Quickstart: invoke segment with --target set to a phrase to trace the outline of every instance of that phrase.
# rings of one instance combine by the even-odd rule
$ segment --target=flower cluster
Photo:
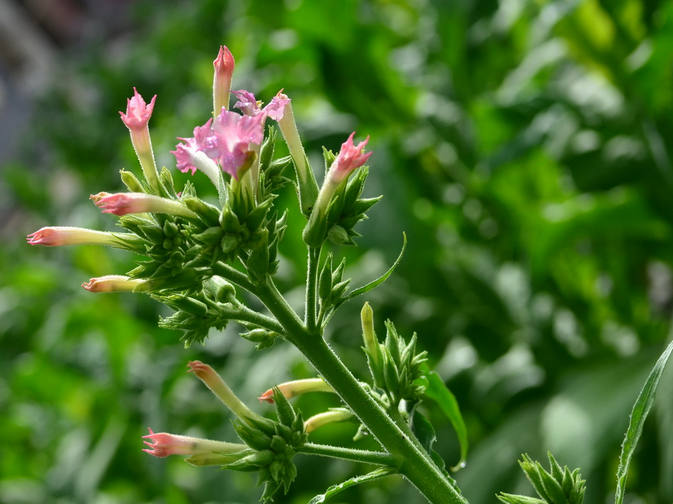
[[[294,117],[291,100],[280,90],[265,106],[248,90],[230,91],[235,58],[225,46],[221,46],[214,64],[212,117],[193,129],[193,137],[181,138],[173,152],[178,170],[196,175],[197,170],[208,177],[218,191],[217,204],[199,198],[190,180],[178,191],[169,169],[158,170],[152,147],[149,125],[157,100],[156,95],[147,103],[135,87],[120,117],[128,131],[142,171],[142,178],[122,169],[121,178],[128,191],[115,193],[99,192],[89,198],[103,213],[115,215],[124,232],[107,232],[75,227],[46,226],[27,236],[30,245],[56,246],[85,244],[117,247],[146,257],[129,272],[92,278],[81,285],[90,293],[128,292],[148,294],[176,311],[158,322],[160,326],[183,331],[185,346],[204,340],[212,328],[221,330],[232,320],[244,327],[241,336],[263,347],[283,338],[293,343],[297,333],[287,329],[265,300],[271,314],[259,313],[259,306],[249,307],[241,289],[264,299],[263,291],[271,287],[277,267],[278,246],[286,229],[286,210],[276,206],[277,190],[290,181],[283,171],[293,166],[299,206],[306,219],[306,241],[316,262],[312,271],[317,272],[320,261],[320,247],[328,240],[346,244],[355,234],[353,227],[377,199],[359,198],[368,170],[351,175],[366,163],[372,152],[364,153],[368,139],[354,145],[352,132],[337,155],[325,150],[325,162],[330,168],[320,189],[303,148]],[[335,391],[321,377],[285,382],[262,393],[259,400],[275,404],[277,422],[254,413],[209,366],[194,360],[188,367],[236,417],[235,429],[243,443],[230,443],[161,432],[144,435],[145,452],[154,456],[187,455],[187,461],[196,465],[215,464],[238,470],[257,470],[267,485],[263,499],[269,498],[280,489],[286,490],[297,473],[291,458],[304,447],[308,433],[328,423],[351,420],[354,416],[350,408],[333,408],[304,420],[287,399],[306,393]],[[322,265],[319,285],[313,272],[313,288],[306,317],[312,330],[323,327],[336,308],[348,298],[348,280],[342,280],[343,264],[335,265],[330,257]],[[290,156],[273,157],[278,130],[287,145]],[[229,109],[230,94],[235,96],[234,110]]]

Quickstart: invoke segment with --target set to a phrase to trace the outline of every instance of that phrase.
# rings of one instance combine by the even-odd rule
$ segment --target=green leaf
[[[434,448],[434,446],[437,440],[436,432],[431,422],[422,414],[416,409],[415,410],[412,419],[411,429],[421,444],[431,457],[436,464],[443,470],[445,470],[445,463],[441,456]]]
[[[667,362],[673,349],[673,340],[666,348],[655,364],[637,398],[630,416],[630,422],[623,441],[619,465],[617,473],[617,485],[615,499],[615,504],[622,504],[624,499],[626,478],[628,473],[629,465],[639,439],[642,433],[644,423],[653,404],[656,396],[657,387]]]
[[[308,504],[321,504],[325,502],[329,499],[347,489],[356,485],[376,480],[395,473],[395,469],[391,468],[379,468],[363,475],[359,475],[337,484],[331,486],[322,494],[316,495]]]
[[[407,244],[407,240],[406,233],[403,233],[403,244],[400,253],[395,261],[385,273],[376,279],[352,291],[345,296],[344,301],[348,300],[365,293],[375,288],[387,280],[399,264],[404,254]]]
[[[457,435],[460,446],[460,459],[456,465],[450,468],[452,471],[456,471],[464,467],[468,449],[468,441],[467,430],[455,396],[452,393],[446,386],[441,378],[435,371],[427,372],[428,385],[425,391],[425,397],[434,401],[450,421]]]

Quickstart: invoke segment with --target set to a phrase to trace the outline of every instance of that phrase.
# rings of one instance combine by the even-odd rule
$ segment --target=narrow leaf
[[[385,467],[387,468],[379,468],[371,472],[361,475],[356,476],[340,483],[331,486],[322,494],[316,495],[308,504],[320,504],[324,503],[329,499],[347,489],[356,485],[372,481],[396,473],[395,469]]]
[[[666,348],[655,364],[637,398],[630,416],[629,425],[624,437],[617,474],[617,485],[615,499],[615,504],[622,504],[624,499],[626,478],[628,473],[629,465],[639,439],[642,433],[644,423],[651,408],[654,402],[657,387],[667,362],[673,349],[673,340]]]
[[[407,240],[406,233],[403,233],[403,244],[400,253],[395,261],[385,273],[376,279],[352,291],[345,296],[344,301],[348,300],[365,293],[375,288],[387,280],[399,264],[404,254],[407,244]]]
[[[457,435],[460,446],[460,459],[456,465],[451,468],[452,471],[456,471],[464,467],[468,449],[468,441],[467,430],[455,396],[452,393],[446,386],[441,378],[435,371],[427,372],[428,384],[425,393],[425,397],[434,401],[450,421]]]

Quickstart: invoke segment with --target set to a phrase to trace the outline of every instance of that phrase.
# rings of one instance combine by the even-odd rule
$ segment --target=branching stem
[[[401,459],[388,453],[382,452],[348,448],[330,445],[311,443],[306,443],[298,450],[300,453],[316,455],[373,464],[382,465],[396,468],[401,465]]]

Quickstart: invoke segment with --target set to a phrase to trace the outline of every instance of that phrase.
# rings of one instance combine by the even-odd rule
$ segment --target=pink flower
[[[328,175],[334,182],[339,183],[350,175],[356,169],[363,165],[372,154],[372,152],[364,153],[363,151],[369,140],[369,136],[357,145],[353,144],[354,131],[342,145],[339,154],[330,168]]]
[[[141,450],[151,455],[161,458],[176,454],[183,455],[193,454],[193,447],[194,443],[190,437],[166,433],[154,433],[151,428],[148,428],[150,434],[143,436],[143,439],[148,439],[151,441],[143,441],[149,448]]]
[[[223,109],[214,121],[210,120],[200,127],[194,128],[194,137],[185,139],[176,148],[173,152],[178,163],[178,168],[185,172],[191,170],[193,174],[198,165],[194,161],[198,151],[205,153],[209,158],[219,163],[222,170],[238,179],[239,170],[247,161],[250,154],[255,150],[253,146],[260,145],[263,139],[265,115],[245,116]]]
[[[226,46],[221,45],[217,56],[213,63],[214,67],[213,88],[213,96],[214,112],[217,114],[223,107],[228,110],[229,94],[231,86],[232,75],[234,70],[235,64],[234,58],[230,50]]]
[[[155,433],[148,426],[149,434],[142,437],[150,441],[142,441],[149,447],[142,450],[151,455],[162,458],[171,455],[201,455],[205,454],[220,455],[244,455],[249,451],[245,445],[238,443],[231,443],[168,433]]]
[[[122,120],[129,130],[140,130],[146,127],[152,114],[156,98],[155,94],[148,105],[134,87],[134,96],[127,100],[127,104],[126,113],[119,112]]]
[[[176,145],[176,150],[170,152],[176,157],[177,167],[183,173],[190,171],[193,176],[197,169],[193,164],[194,162],[194,157],[199,150],[198,144],[195,138],[184,138],[179,137],[177,138],[183,142]]]
[[[291,100],[280,90],[264,108],[261,108],[261,102],[258,102],[253,94],[246,90],[240,90],[232,92],[238,100],[233,107],[240,109],[245,115],[256,116],[263,113],[265,117],[271,117],[273,120],[280,121],[285,113],[285,107]]]

